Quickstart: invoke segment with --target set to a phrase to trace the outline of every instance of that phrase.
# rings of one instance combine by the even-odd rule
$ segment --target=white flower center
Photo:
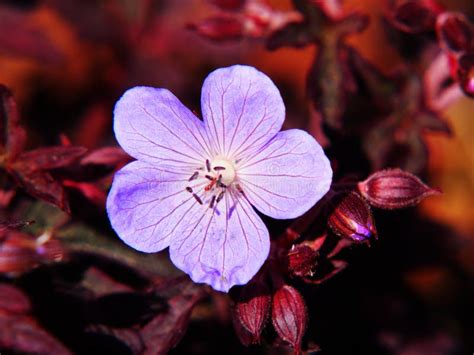
[[[210,209],[214,209],[217,205],[224,197],[226,192],[234,189],[244,196],[246,195],[237,181],[236,174],[236,170],[233,162],[225,157],[217,156],[211,161],[206,159],[204,166],[198,167],[196,171],[192,174],[188,180],[189,184],[185,188],[200,205],[207,205]]]
[[[232,162],[224,158],[216,157],[211,163],[211,172],[217,176],[221,175],[221,183],[227,186],[230,186],[235,179],[236,175],[234,166]]]

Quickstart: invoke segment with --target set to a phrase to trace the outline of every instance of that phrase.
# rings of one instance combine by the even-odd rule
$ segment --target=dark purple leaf
[[[243,25],[240,19],[233,16],[225,15],[218,15],[205,19],[198,23],[188,25],[189,29],[197,32],[201,36],[205,38],[220,42],[225,41],[233,41],[241,39],[243,36]]]
[[[183,286],[179,287],[179,292],[168,300],[168,311],[159,314],[141,329],[141,335],[146,347],[144,354],[165,354],[179,342],[186,331],[192,311],[195,305],[203,298],[204,294],[203,290],[198,286],[192,283],[185,282]]]
[[[209,0],[210,3],[223,10],[232,11],[240,10],[248,0]]]
[[[44,330],[38,323],[28,316],[12,314],[0,309],[0,348],[13,351],[16,353],[39,354],[45,354],[66,355],[73,354],[56,339]]]
[[[66,167],[79,160],[87,151],[87,149],[83,147],[65,146],[54,146],[52,147],[43,147],[20,154],[17,159],[12,165],[13,169],[27,170],[31,172],[35,172],[39,170],[48,170]]]
[[[25,296],[23,292],[15,287],[7,284],[0,284],[0,309],[11,313],[18,314],[25,314],[30,311],[31,305],[29,299]]]
[[[9,159],[14,159],[17,155],[23,151],[26,139],[26,133],[20,123],[20,119],[16,103],[11,92],[7,87],[0,85],[0,129],[1,133],[0,140],[0,148],[3,152],[3,154],[8,154]]]
[[[26,171],[20,170],[15,170],[13,173],[18,182],[25,190],[29,194],[34,197],[38,198],[55,205],[69,213],[70,211],[69,204],[66,193],[61,183],[52,177],[49,173],[42,171],[31,172],[27,170]]]

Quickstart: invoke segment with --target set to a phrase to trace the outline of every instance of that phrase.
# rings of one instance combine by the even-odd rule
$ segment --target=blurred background
[[[116,144],[111,127],[113,105],[126,89],[138,85],[168,88],[189,107],[199,113],[200,88],[205,77],[213,69],[238,63],[252,65],[269,75],[280,89],[288,111],[285,128],[311,129],[310,112],[306,91],[306,78],[317,48],[313,46],[268,51],[260,39],[248,39],[226,43],[217,43],[201,37],[188,28],[188,24],[198,22],[215,12],[215,8],[205,0],[80,0],[1,0],[0,5],[0,82],[12,89],[28,132],[30,147],[58,144],[62,133],[74,144],[94,148]],[[441,113],[454,132],[451,137],[436,133],[425,134],[429,152],[426,180],[430,185],[442,189],[443,195],[424,200],[416,211],[376,212],[380,240],[371,248],[359,249],[350,255],[350,268],[325,285],[307,290],[306,298],[310,306],[311,326],[308,330],[322,349],[322,354],[458,354],[474,352],[474,309],[473,305],[474,245],[474,100],[463,97]],[[379,0],[345,0],[343,9],[360,11],[371,15],[371,24],[364,32],[350,36],[348,41],[381,71],[388,74],[401,65],[403,60],[391,45],[383,28],[382,17],[387,11],[387,3]],[[173,353],[274,353],[268,346],[241,348],[230,326],[217,317],[210,319],[205,310],[197,309],[187,334]],[[442,0],[442,4],[451,10],[461,11],[474,20],[474,2],[470,0]],[[293,5],[288,0],[271,0],[270,4],[276,9],[291,10]]]

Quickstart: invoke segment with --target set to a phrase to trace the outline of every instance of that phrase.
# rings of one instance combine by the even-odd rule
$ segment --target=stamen
[[[202,205],[203,203],[199,196],[194,193],[193,194],[192,196],[196,199],[196,200],[198,203]]]
[[[194,173],[191,177],[190,177],[188,181],[192,181],[196,179],[197,179],[197,178],[199,174],[199,172],[197,171],[195,172]]]
[[[209,159],[206,159],[206,167],[208,172],[212,171],[211,170],[211,165]]]
[[[189,193],[193,193],[193,191],[191,187],[186,187],[186,191],[191,192]]]
[[[205,175],[205,179],[206,178],[209,180],[213,181],[215,179],[209,175]]]
[[[236,184],[236,188],[242,195],[246,195],[245,194],[241,186],[239,185],[241,184]]]
[[[215,166],[214,169],[215,171],[219,171],[224,170],[227,168],[220,166]]]
[[[226,188],[227,188],[227,185],[226,185],[221,182],[222,178],[222,175],[219,175],[219,177],[216,183],[217,187]]]
[[[216,197],[217,196],[213,195],[209,205],[209,208],[213,208],[214,207],[215,199],[216,201]]]
[[[216,203],[220,202],[224,196],[225,191],[221,191],[218,196],[216,200]]]

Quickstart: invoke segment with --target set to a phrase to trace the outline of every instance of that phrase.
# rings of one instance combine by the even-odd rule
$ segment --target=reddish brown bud
[[[33,237],[28,234],[11,230],[4,232],[0,246],[0,273],[5,273],[11,275],[17,275],[28,271],[36,267],[41,263],[57,261],[61,260],[64,255],[64,251],[58,240],[52,239],[50,234],[46,233],[37,238]]]
[[[253,338],[252,342],[257,344],[260,340],[260,334],[264,327],[270,311],[270,306],[271,300],[268,288],[263,283],[251,283],[242,287],[238,296],[235,306],[235,316],[245,329],[251,334]]]
[[[293,274],[297,276],[304,277],[312,275],[316,265],[317,253],[314,249],[307,245],[300,244],[292,247],[292,248],[288,253],[288,265],[289,271]]]
[[[331,198],[330,205],[332,206],[332,210],[329,216],[328,223],[331,229],[338,235],[349,239],[356,242],[363,242],[376,235],[376,229],[370,207],[357,193],[353,192],[347,193],[340,193]]]
[[[236,18],[232,16],[222,15],[208,18],[199,23],[195,24],[189,24],[188,28],[195,31],[200,35],[209,39],[217,41],[232,41],[240,39],[243,35],[243,26],[241,22]]]
[[[457,74],[460,85],[464,93],[470,97],[474,97],[474,54],[464,54],[459,58],[458,63],[458,69]]]
[[[295,353],[299,353],[301,349],[301,342],[305,331],[307,320],[307,314],[304,300],[298,291],[289,285],[285,285],[274,293],[272,305],[272,319],[273,325],[279,337],[290,344],[295,349]]]
[[[418,203],[427,196],[441,193],[437,190],[432,189],[426,185],[417,177],[407,172],[397,169],[387,169],[375,173],[371,175],[364,181],[358,184],[358,188],[360,192],[368,201],[373,206],[385,209],[396,209],[414,205]]]
[[[400,30],[409,33],[421,33],[433,29],[436,21],[436,15],[439,10],[428,1],[411,0],[403,2],[394,9],[391,20],[393,25]]]
[[[471,48],[474,37],[473,29],[471,25],[464,15],[459,13],[446,12],[438,16],[436,24],[438,38],[442,46],[454,52],[467,51]]]

